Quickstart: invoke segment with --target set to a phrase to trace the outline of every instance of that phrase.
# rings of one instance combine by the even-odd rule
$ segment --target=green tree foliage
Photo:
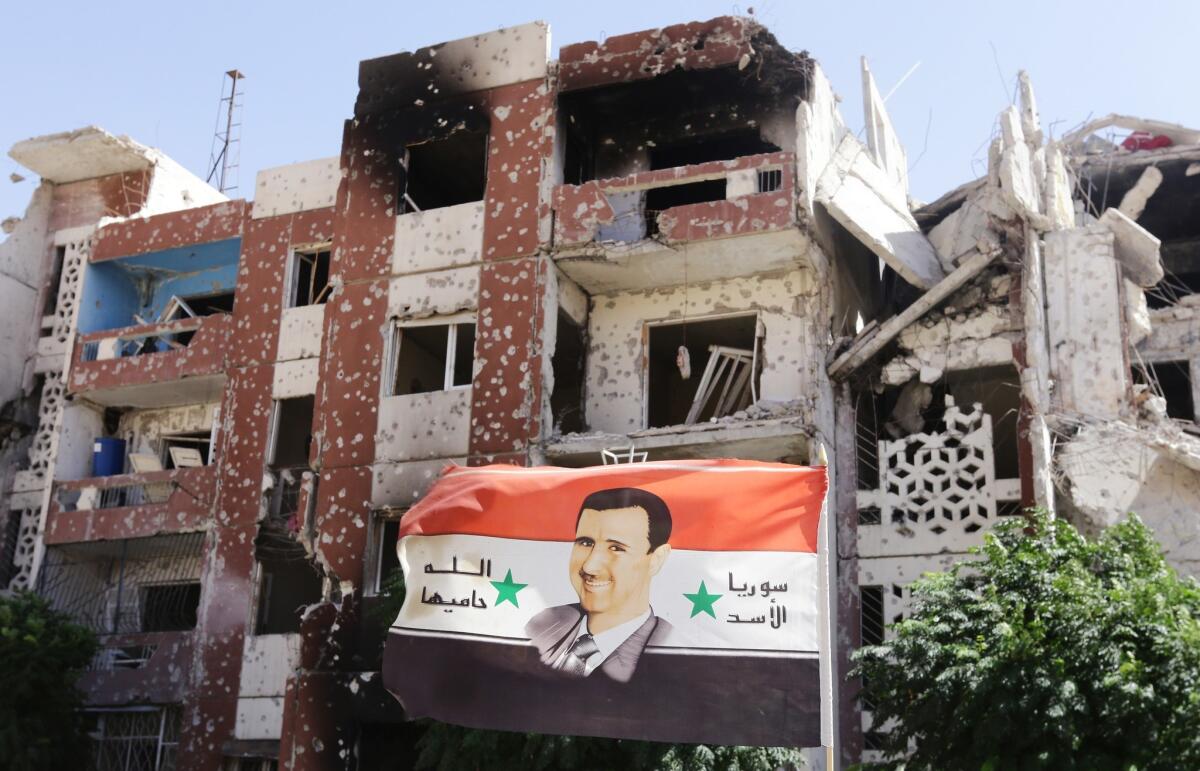
[[[913,584],[914,609],[910,617],[893,626],[894,639],[854,654],[876,727],[891,724],[883,739],[890,762],[868,767],[935,771],[1028,769],[1144,771],[1200,767],[1200,588],[1193,579],[1182,579],[1167,565],[1149,529],[1135,516],[1108,529],[1095,542],[1084,539],[1068,522],[1036,513],[998,526],[975,553],[982,557]]]
[[[614,769],[633,771],[765,771],[802,766],[802,757],[797,749],[671,744],[586,737],[556,736],[473,729],[425,720],[428,726],[418,745],[418,768],[440,771],[459,771],[463,769],[487,769],[491,771],[610,771]],[[384,581],[382,588],[389,598],[377,610],[378,621],[389,625],[397,617],[405,595],[403,574],[397,569]]]
[[[76,687],[76,679],[95,654],[98,642],[91,631],[74,623],[66,616],[51,609],[45,600],[29,592],[0,599],[0,766],[11,771],[48,771],[52,769],[81,768],[87,755],[87,740],[81,724],[81,696]]]

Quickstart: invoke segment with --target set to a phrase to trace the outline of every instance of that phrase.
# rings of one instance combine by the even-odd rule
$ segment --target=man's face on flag
[[[635,617],[648,607],[650,579],[659,571],[669,551],[669,546],[665,545],[651,553],[649,546],[648,514],[640,506],[599,511],[585,508],[580,517],[569,563],[569,577],[584,610],[590,614],[609,614],[622,620]]]

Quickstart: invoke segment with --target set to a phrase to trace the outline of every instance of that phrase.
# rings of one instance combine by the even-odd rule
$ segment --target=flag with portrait
[[[397,548],[406,583],[406,601],[388,633],[383,681],[410,715],[481,728],[678,742],[780,746],[820,745],[819,630],[822,622],[817,533],[827,486],[825,468],[731,460],[641,462],[588,468],[451,467],[402,519]]]

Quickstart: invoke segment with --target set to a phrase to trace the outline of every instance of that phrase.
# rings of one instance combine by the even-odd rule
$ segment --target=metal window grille
[[[881,524],[881,512],[878,506],[867,506],[858,509],[858,524],[863,525],[877,525]]]
[[[204,537],[203,532],[48,547],[39,576],[38,591],[57,609],[70,615],[79,623],[102,635],[194,629],[200,592],[199,583]]]
[[[772,169],[758,171],[758,192],[763,193],[774,192],[782,189],[783,183],[783,174],[782,169]]]
[[[884,641],[885,628],[883,586],[860,586],[861,606],[862,641],[864,645],[878,645]]]
[[[94,771],[175,771],[179,741],[181,709],[176,704],[164,707],[150,707],[132,710],[92,712],[87,713],[92,722],[89,734],[93,747]]]

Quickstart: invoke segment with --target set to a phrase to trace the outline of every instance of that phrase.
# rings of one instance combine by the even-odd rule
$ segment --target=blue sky
[[[807,50],[819,60],[842,99],[842,111],[853,130],[862,128],[858,56],[866,54],[884,94],[919,63],[887,105],[908,152],[913,196],[927,201],[980,173],[996,115],[1012,98],[1018,68],[1030,71],[1045,124],[1057,136],[1087,119],[1116,111],[1200,127],[1195,34],[1200,27],[1200,3],[1058,2],[785,2],[658,2],[552,3],[515,0],[488,3],[230,2],[68,2],[6,3],[4,44],[0,49],[0,148],[27,137],[95,124],[159,148],[201,176],[205,175],[223,72],[235,66],[247,73],[240,194],[250,198],[257,169],[338,153],[342,122],[353,109],[357,61],[540,18],[551,24],[554,54],[561,45],[689,20],[750,11],[793,50]],[[0,217],[22,213],[34,182],[9,183],[9,173],[22,170],[7,155],[0,159]]]

